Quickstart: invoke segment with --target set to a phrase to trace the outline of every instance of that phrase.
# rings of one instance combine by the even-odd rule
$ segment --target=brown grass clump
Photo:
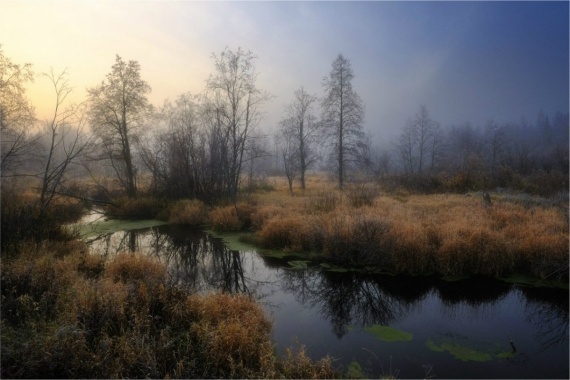
[[[294,252],[311,251],[317,251],[322,249],[324,240],[324,234],[320,218],[308,215],[302,216],[296,216],[291,215],[283,217],[276,217],[269,220],[258,233],[258,237],[261,244],[268,248],[285,248]]]
[[[120,282],[124,283],[133,282],[144,282],[148,287],[153,287],[166,282],[166,269],[160,262],[148,257],[134,253],[119,253],[115,258],[106,265],[105,272],[105,276],[109,278],[114,282]]]
[[[330,258],[345,264],[373,266],[398,272],[502,276],[518,272],[544,277],[564,279],[568,278],[568,252],[569,248],[568,203],[566,198],[546,199],[522,195],[492,195],[493,205],[485,205],[480,193],[454,194],[414,195],[404,191],[380,196],[373,184],[348,186],[343,194],[334,189],[334,185],[323,177],[317,177],[308,181],[307,191],[302,195],[288,196],[286,187],[260,197],[253,226],[262,245],[268,248],[283,248],[297,252],[319,251]],[[359,197],[362,192],[367,196]]]
[[[355,208],[359,208],[365,206],[371,206],[374,204],[374,200],[380,193],[376,185],[364,182],[347,186],[346,191],[346,196],[348,201],[351,206]]]
[[[339,378],[341,374],[334,369],[331,358],[327,356],[316,362],[312,361],[306,354],[304,346],[298,345],[295,341],[295,346],[287,348],[285,351],[285,358],[278,363],[279,372],[285,374],[285,378],[296,379],[324,379]]]
[[[337,375],[330,362],[314,363],[301,353],[281,358],[275,356],[270,336],[271,326],[261,308],[245,295],[235,296],[223,294],[193,295],[168,284],[165,267],[149,258],[135,254],[119,254],[101,268],[102,261],[71,247],[67,255],[59,254],[60,244],[28,244],[20,249],[21,255],[2,262],[2,306],[1,312],[2,354],[1,376],[9,378],[214,378],[266,378],[326,375],[332,377]]]
[[[305,207],[308,212],[317,213],[324,213],[334,211],[336,207],[340,204],[340,198],[334,190],[320,190],[314,193],[310,193],[305,202]]]
[[[155,219],[165,207],[164,203],[159,199],[151,197],[141,197],[134,199],[130,199],[126,197],[113,200],[114,205],[109,205],[105,207],[105,211],[111,218],[122,219]]]
[[[168,221],[171,224],[177,224],[193,226],[198,226],[204,224],[206,221],[207,213],[207,209],[203,202],[196,200],[182,200],[176,202],[171,206]]]
[[[208,215],[211,227],[214,231],[227,232],[233,232],[243,230],[251,227],[252,223],[252,216],[256,209],[254,205],[244,202],[242,202],[235,205],[225,206],[214,208]]]

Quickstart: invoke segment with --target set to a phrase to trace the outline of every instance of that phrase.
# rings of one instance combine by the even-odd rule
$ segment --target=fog
[[[355,77],[353,85],[366,106],[365,127],[379,145],[392,138],[421,105],[425,105],[436,120],[446,127],[466,122],[482,127],[490,118],[500,123],[534,119],[541,109],[548,114],[568,111],[568,58],[569,54],[568,3],[564,2],[175,2],[66,3],[30,1],[31,2],[4,1],[0,21],[3,51],[16,62],[31,62],[38,73],[67,68],[77,101],[85,97],[85,90],[103,80],[116,54],[141,63],[142,77],[153,87],[149,99],[156,106],[185,92],[201,93],[213,68],[210,54],[220,52],[225,48],[250,50],[256,55],[259,86],[276,97],[265,105],[263,128],[269,130],[276,126],[296,89],[302,86],[310,93],[322,96],[322,80],[330,71],[331,63],[340,52],[351,61]],[[41,119],[50,114],[50,88],[38,78],[30,88],[29,95]]]

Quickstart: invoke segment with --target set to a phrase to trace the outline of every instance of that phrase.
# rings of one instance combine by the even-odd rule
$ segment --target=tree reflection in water
[[[439,312],[450,320],[471,320],[478,315],[495,313],[496,306],[516,291],[525,304],[525,318],[535,326],[534,338],[540,345],[539,352],[568,342],[568,292],[541,289],[521,288],[484,278],[475,278],[453,282],[447,282],[437,278],[422,276],[389,276],[350,272],[344,273],[328,272],[317,266],[301,269],[289,269],[286,261],[267,257],[260,257],[254,252],[242,252],[231,250],[219,239],[199,230],[170,226],[161,226],[139,231],[119,232],[101,237],[92,243],[93,250],[109,258],[121,251],[137,252],[155,257],[167,266],[173,283],[196,292],[221,291],[231,293],[246,293],[270,306],[274,293],[291,293],[297,302],[305,307],[318,311],[322,318],[329,321],[336,338],[342,338],[351,327],[364,327],[374,325],[391,325],[425,306],[423,301],[427,296],[439,298],[443,309]]]
[[[335,334],[339,339],[345,335],[349,327],[354,325],[367,326],[374,324],[388,325],[405,314],[417,299],[409,299],[392,294],[382,282],[377,278],[355,273],[342,273],[326,272],[319,269],[307,269],[305,270],[293,270],[283,271],[280,276],[283,290],[294,293],[297,300],[302,304],[318,310],[324,318],[329,319]],[[419,293],[418,297],[424,295]]]
[[[546,292],[531,288],[522,288],[521,291],[524,294],[526,302],[526,317],[535,327],[534,337],[540,344],[539,352],[545,351],[551,347],[563,344],[568,344],[569,334],[569,306],[568,293],[560,291]]]
[[[221,241],[199,230],[193,230],[171,227],[158,227],[137,231],[122,231],[103,236],[92,243],[92,250],[109,258],[120,252],[137,252],[156,258],[168,267],[171,282],[195,292],[219,291],[231,293],[252,293],[244,275],[243,266],[243,255],[226,247]]]

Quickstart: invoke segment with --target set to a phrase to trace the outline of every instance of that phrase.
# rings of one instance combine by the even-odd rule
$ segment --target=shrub
[[[50,207],[42,211],[39,205],[36,197],[30,197],[16,192],[9,189],[2,189],[1,196],[0,216],[1,228],[1,246],[3,255],[17,248],[19,243],[26,240],[31,240],[37,242],[47,239],[63,241],[73,237],[72,233],[62,228],[62,223],[67,219],[67,215],[61,211],[60,207]]]
[[[208,216],[211,226],[214,231],[218,231],[233,232],[243,230],[252,227],[252,216],[255,211],[255,206],[251,205],[252,204],[242,202],[235,205],[214,208]]]
[[[242,229],[242,225],[239,218],[234,206],[227,206],[225,207],[218,207],[209,212],[208,216],[211,226],[214,231],[238,231]]]
[[[346,195],[350,205],[355,208],[359,208],[365,206],[372,206],[375,198],[380,194],[377,187],[370,184],[364,183],[357,184],[351,185],[347,188]]]
[[[141,197],[134,199],[124,197],[118,199],[113,202],[113,205],[107,205],[105,208],[106,213],[112,218],[121,219],[155,219],[166,206],[164,202],[159,199],[151,197]]]
[[[321,190],[315,194],[311,194],[306,201],[306,208],[309,212],[318,213],[325,213],[333,211],[337,206],[339,200],[335,192],[331,190]]]
[[[321,219],[314,216],[296,216],[276,217],[268,221],[257,234],[260,244],[267,248],[285,248],[295,252],[310,251],[319,251],[323,249],[324,239],[324,233]]]
[[[207,210],[204,203],[198,200],[182,200],[174,203],[171,207],[168,220],[170,224],[178,224],[194,226],[202,225],[206,222]]]

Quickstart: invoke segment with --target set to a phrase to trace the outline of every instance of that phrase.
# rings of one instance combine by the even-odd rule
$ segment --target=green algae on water
[[[439,344],[434,343],[431,339],[426,342],[426,346],[433,351],[438,352],[442,352],[447,351],[454,357],[459,360],[464,361],[472,361],[483,362],[491,360],[492,358],[491,354],[483,351],[477,350],[473,348],[461,345],[457,343],[448,340],[444,340]]]
[[[469,361],[484,362],[492,360],[493,358],[500,359],[514,359],[517,354],[515,351],[500,351],[497,343],[493,346],[483,344],[483,347],[488,346],[487,348],[476,348],[470,345],[462,344],[455,341],[449,338],[446,338],[437,343],[430,339],[426,343],[426,347],[435,352],[447,352],[457,359],[465,362]]]
[[[325,270],[331,272],[337,272],[344,273],[350,271],[347,268],[334,265],[327,263],[321,263],[320,266]]]
[[[120,231],[127,231],[158,226],[166,224],[165,221],[150,219],[152,220],[128,220],[110,219],[112,220],[101,221],[77,225],[81,238],[87,238],[114,233]]]
[[[364,328],[363,330],[375,336],[377,339],[388,342],[409,341],[413,340],[413,335],[414,334],[398,330],[389,326],[379,325],[374,325]]]
[[[295,260],[291,261],[288,261],[289,266],[293,269],[306,269],[308,266],[309,261],[305,260]]]

